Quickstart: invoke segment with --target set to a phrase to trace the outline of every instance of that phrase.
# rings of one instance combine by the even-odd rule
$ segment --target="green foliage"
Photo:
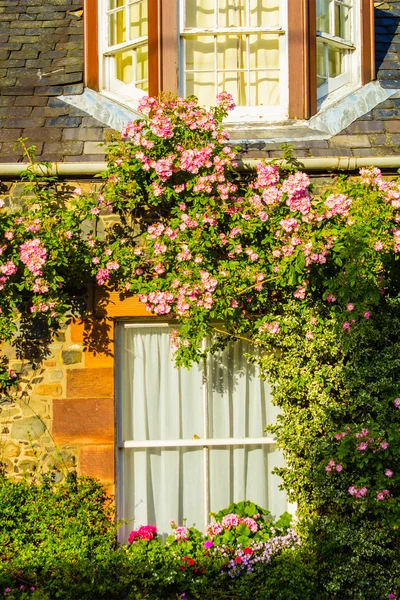
[[[4,588],[19,589],[21,585],[25,586],[24,593],[35,598],[30,591],[31,586],[41,591],[42,598],[82,599],[91,598],[117,598],[118,594],[108,596],[107,586],[116,587],[114,568],[118,568],[119,556],[115,544],[116,528],[111,504],[100,484],[88,478],[78,478],[68,475],[64,483],[55,484],[49,474],[40,481],[25,480],[17,483],[0,476],[0,514],[1,578]],[[15,597],[24,598],[19,592],[14,591]],[[97,591],[94,595],[93,585]]]

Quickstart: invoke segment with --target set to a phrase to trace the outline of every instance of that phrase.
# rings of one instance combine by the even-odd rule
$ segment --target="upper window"
[[[104,43],[103,52],[103,84],[105,89],[112,91],[127,99],[138,99],[148,91],[148,40],[147,35],[148,29],[147,0],[107,0]]]
[[[317,80],[318,100],[349,83],[358,82],[360,77],[358,55],[359,46],[358,23],[355,10],[356,0],[317,0],[317,42],[316,46],[317,56]]]
[[[286,111],[287,99],[287,62],[284,25],[286,21],[283,3],[276,0],[202,0],[196,2],[187,0],[180,4],[180,49],[182,69],[180,76],[180,88],[184,96],[195,95],[203,106],[212,103],[219,92],[226,91],[232,95],[240,112],[251,107],[255,114],[266,116],[279,116]]]
[[[318,103],[334,94],[333,98],[373,79],[373,0],[262,0],[87,0],[89,8],[86,12],[86,52],[89,87],[94,87],[118,101],[134,107],[142,94],[154,95],[164,89],[184,96],[195,95],[203,105],[212,105],[218,92],[227,91],[234,97],[237,108],[233,118],[274,120],[290,118],[308,118],[317,112]],[[91,22],[97,5],[99,58],[96,81]]]

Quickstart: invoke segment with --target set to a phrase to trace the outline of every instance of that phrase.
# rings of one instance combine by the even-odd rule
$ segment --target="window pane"
[[[185,27],[196,28],[213,28],[215,25],[215,0],[198,0],[197,2],[194,0],[186,0],[185,5]]]
[[[326,83],[327,78],[326,65],[326,61],[325,57],[326,53],[326,45],[322,43],[317,40],[316,48],[317,62],[317,85],[318,87]]]
[[[187,518],[187,526],[194,526],[203,531],[205,519],[204,509],[203,466],[203,450],[199,448],[160,448],[139,450],[127,449],[122,452],[120,463],[123,491],[120,501],[120,507],[121,515],[126,519],[135,521],[125,526],[122,535],[125,541],[131,529],[136,529],[141,525],[151,524],[156,525],[159,533],[164,534],[172,533],[169,524],[172,519],[181,524]]]
[[[186,69],[192,71],[214,71],[214,38],[209,36],[197,36],[188,38],[185,43],[185,57]]]
[[[341,6],[340,3],[335,3],[335,36],[340,37],[347,40],[351,40],[350,17],[350,13],[349,8],[345,6]]]
[[[278,517],[284,512],[288,510],[288,505],[285,492],[277,489],[282,480],[276,475],[272,475],[271,471],[276,467],[284,467],[284,460],[282,454],[273,446],[250,445],[229,447],[225,446],[210,448],[210,511],[215,512],[226,507],[232,502],[239,502],[245,499],[251,500],[262,507],[270,510],[274,517]]]
[[[120,81],[124,83],[128,84],[132,83],[133,79],[133,73],[132,62],[133,58],[132,55],[132,51],[127,51],[118,53],[115,55],[116,67],[116,78]]]
[[[250,73],[250,106],[278,106],[280,103],[280,95],[279,72],[275,71],[259,71]]]
[[[219,0],[218,23],[218,27],[266,27],[279,25],[279,2],[276,0],[250,0],[249,4],[246,0]]]
[[[250,35],[250,69],[272,69],[279,70],[279,38],[277,35]]]
[[[344,72],[343,65],[344,60],[345,52],[344,50],[332,47],[329,47],[328,55],[329,71],[329,77],[333,78],[338,76]]]
[[[124,6],[124,0],[109,0],[109,10]]]
[[[217,38],[217,62],[219,70],[224,69],[234,70],[246,68],[247,61],[246,48],[246,40],[245,36],[231,36],[219,35]]]
[[[135,83],[136,87],[144,91],[148,91],[148,49],[147,44],[136,48],[136,79]]]
[[[243,354],[251,350],[248,343],[240,341],[211,356],[208,365],[209,436],[213,438],[234,438],[263,437],[266,425],[275,423],[278,410],[271,402],[271,389],[269,385],[258,377],[259,371],[257,367],[248,363]]]
[[[327,33],[331,33],[330,20],[330,0],[317,0],[317,30],[323,32]]]
[[[191,370],[174,368],[167,328],[147,327],[145,328],[125,328],[123,335],[122,372],[122,387],[123,409],[122,440],[191,439],[196,435],[200,438],[204,436],[202,410],[202,372],[198,366],[194,366]]]
[[[214,73],[210,72],[200,72],[196,73],[186,73],[185,90],[185,96],[193,95],[197,97],[200,105],[209,106],[216,102],[215,100],[217,93],[214,82]]]
[[[280,22],[279,5],[279,1],[275,0],[250,0],[250,25],[254,27],[259,26],[267,27],[270,26],[279,26]]]
[[[130,7],[130,39],[133,40],[147,35],[147,0],[142,0],[135,3]]]
[[[108,42],[110,46],[121,43],[126,42],[125,12],[124,10],[120,10],[116,12],[109,15],[109,37]]]
[[[218,27],[243,27],[247,25],[246,12],[245,8],[246,6],[246,0],[219,0],[218,4],[219,8],[218,13]]]
[[[231,94],[235,99],[236,106],[247,106],[247,97],[248,93],[247,86],[247,73],[234,71],[231,72],[227,71],[218,74],[218,93],[225,91]]]

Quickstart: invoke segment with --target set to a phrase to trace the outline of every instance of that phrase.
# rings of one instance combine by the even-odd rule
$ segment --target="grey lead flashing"
[[[83,111],[104,124],[117,131],[121,131],[124,126],[130,121],[143,118],[143,115],[131,109],[124,107],[116,102],[107,98],[99,93],[87,88],[85,88],[83,93],[79,95],[59,96],[59,99]]]
[[[309,120],[309,128],[326,131],[330,137],[338,134],[356,120],[370,111],[381,103],[400,91],[400,89],[388,89],[383,87],[379,81],[373,81],[363,86],[336,103],[321,111]]]
[[[379,81],[374,81],[359,88],[340,100],[321,110],[313,117],[308,120],[293,120],[276,123],[269,123],[263,124],[242,122],[225,124],[231,135],[232,141],[239,144],[251,144],[259,140],[278,143],[302,141],[327,140],[342,131],[356,120],[392,96],[400,92],[400,89],[384,89]],[[144,117],[140,113],[125,107],[99,93],[86,88],[82,95],[60,96],[59,99],[86,112],[91,116],[113,129],[119,131],[130,121]],[[246,138],[242,135],[246,130]]]

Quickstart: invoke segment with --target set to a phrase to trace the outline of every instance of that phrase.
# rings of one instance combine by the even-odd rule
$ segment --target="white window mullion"
[[[209,446],[203,446],[203,467],[204,505],[204,527],[206,527],[208,520],[208,516],[210,512],[210,475],[209,452]],[[203,372],[202,391],[203,413],[203,428],[205,439],[209,438],[209,405],[208,382],[208,356],[203,357]],[[204,353],[207,346],[207,341],[205,338],[202,343],[202,349]]]
[[[217,37],[218,36],[214,35],[214,73],[215,91],[215,95],[219,94],[218,93],[219,88],[218,75],[218,54],[217,49],[218,51],[218,44]]]
[[[246,74],[247,78],[246,87],[247,95],[246,102],[247,106],[251,106],[251,91],[250,70],[250,37],[248,34],[245,39],[246,39]]]
[[[143,448],[158,448],[191,447],[203,447],[236,446],[259,445],[273,445],[277,443],[274,437],[266,437],[246,438],[215,438],[177,439],[141,440],[128,440],[120,442],[120,448]]]

